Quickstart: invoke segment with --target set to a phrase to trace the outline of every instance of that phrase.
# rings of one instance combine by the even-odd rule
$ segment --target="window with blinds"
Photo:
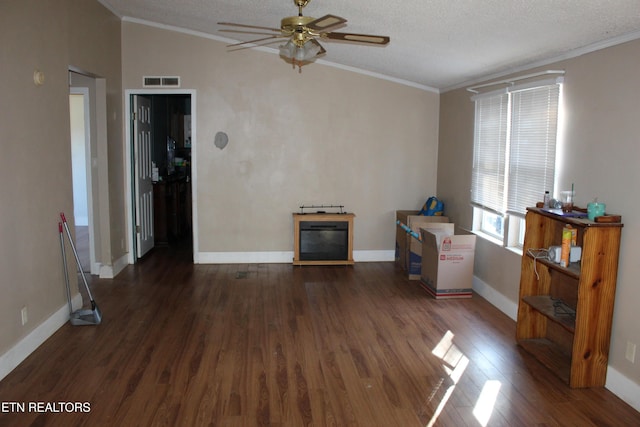
[[[562,78],[558,78],[551,81],[536,82],[512,87],[508,89],[474,96],[475,106],[475,120],[474,151],[471,190],[471,201],[474,206],[499,215],[514,214],[523,216],[527,206],[535,206],[537,201],[541,201],[545,191],[553,191],[555,171],[559,105],[560,101]]]
[[[503,213],[505,209],[504,202],[507,152],[508,110],[509,98],[507,93],[476,99],[475,108],[475,121],[474,152],[472,173],[471,202],[478,207],[489,210],[495,213]]]
[[[558,111],[560,91],[560,84],[554,84],[513,92],[511,96],[511,119],[508,192],[507,203],[507,213],[512,213],[524,215],[526,207],[535,206],[536,202],[541,201],[545,191],[553,192],[554,184],[556,152],[556,141],[558,125]]]

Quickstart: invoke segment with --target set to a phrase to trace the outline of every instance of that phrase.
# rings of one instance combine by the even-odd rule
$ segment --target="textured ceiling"
[[[351,44],[332,41],[321,41],[327,52],[322,61],[356,68],[409,82],[414,85],[443,90],[475,82],[481,78],[492,77],[609,45],[640,38],[640,0],[364,0],[312,0],[304,10],[304,15],[318,18],[329,13],[348,19],[347,26],[339,31],[390,36],[391,42],[385,47]],[[249,41],[259,37],[250,35],[218,32],[220,21],[279,28],[282,17],[298,15],[293,0],[99,0],[122,19],[142,20],[210,34],[225,40]],[[276,53],[278,44],[270,44],[270,48]]]

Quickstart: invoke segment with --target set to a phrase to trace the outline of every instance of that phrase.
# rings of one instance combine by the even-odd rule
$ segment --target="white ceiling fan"
[[[314,60],[326,51],[318,41],[318,39],[382,45],[387,45],[391,39],[387,36],[338,32],[332,30],[345,26],[347,20],[338,16],[329,14],[317,19],[303,15],[303,8],[312,0],[293,0],[299,11],[297,16],[286,17],[282,19],[280,28],[274,28],[226,22],[218,22],[219,25],[229,26],[257,30],[266,30],[261,32],[243,30],[223,29],[219,31],[250,34],[266,36],[258,39],[232,44],[227,47],[234,47],[258,43],[267,44],[287,40],[285,44],[279,46],[281,57],[298,67],[300,72],[302,66]]]

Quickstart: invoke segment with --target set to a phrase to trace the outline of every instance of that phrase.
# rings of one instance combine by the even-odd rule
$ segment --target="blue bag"
[[[428,198],[419,213],[419,215],[430,216],[443,216],[444,206],[443,202],[439,200],[434,196]]]

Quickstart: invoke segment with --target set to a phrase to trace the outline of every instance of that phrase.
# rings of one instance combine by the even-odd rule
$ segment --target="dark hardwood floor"
[[[67,323],[0,383],[0,426],[480,426],[640,426],[640,414],[604,388],[572,390],[515,345],[515,323],[476,294],[472,299],[435,301],[391,263],[359,263],[351,267],[295,267],[284,264],[226,265],[192,265],[189,251],[158,247],[138,265],[128,267],[114,280],[92,280],[94,297],[104,316],[100,326],[72,326]]]
[[[91,273],[90,264],[90,251],[89,247],[90,243],[89,238],[89,230],[88,226],[79,226],[75,225],[75,240],[74,242],[82,268],[85,273],[89,274]],[[71,253],[69,255],[72,259],[74,255]]]

